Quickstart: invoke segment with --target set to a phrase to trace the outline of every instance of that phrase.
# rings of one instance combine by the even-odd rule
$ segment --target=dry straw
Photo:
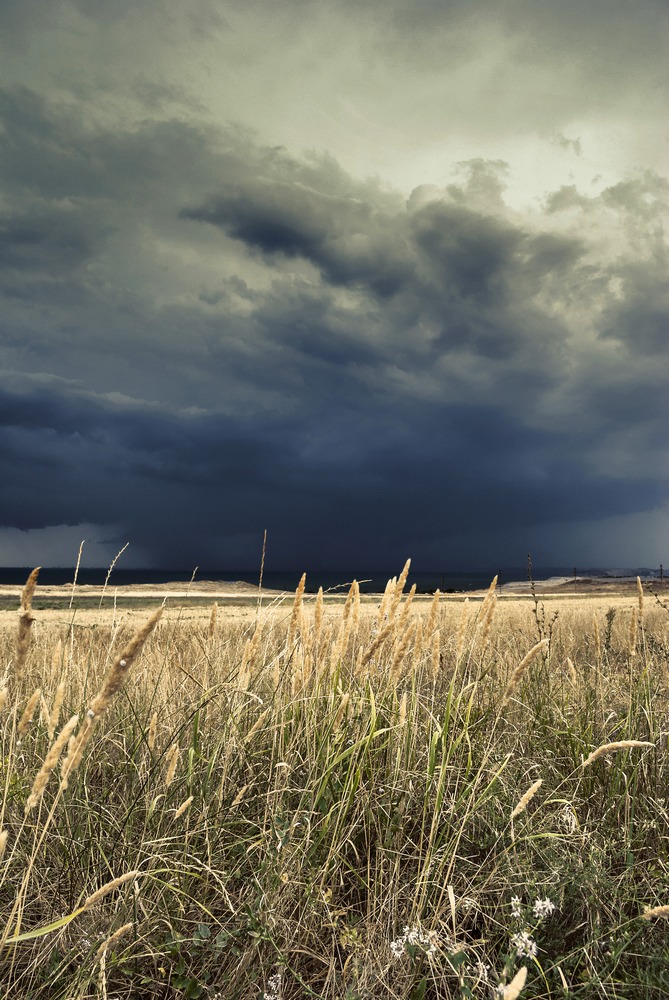
[[[527,668],[537,655],[547,649],[549,644],[547,639],[542,639],[531,648],[512,673],[503,696],[502,703],[502,707],[505,706],[519,685]]]
[[[0,862],[4,856],[6,848],[8,837],[9,830],[5,829],[0,832]]]
[[[630,740],[624,741],[614,742],[603,744],[590,754],[582,763],[582,769],[588,766],[601,756],[621,750],[638,747],[653,747],[654,743],[646,741]]]

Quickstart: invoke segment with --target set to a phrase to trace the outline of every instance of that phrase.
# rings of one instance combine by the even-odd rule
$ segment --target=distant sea
[[[438,588],[443,592],[464,592],[486,588],[497,573],[500,583],[527,580],[527,566],[484,571],[461,572],[419,571],[410,573],[407,588],[415,582],[418,592],[432,592]],[[365,571],[360,569],[333,571],[307,571],[306,591],[315,594],[321,585],[325,591],[343,588],[357,578],[362,592],[374,593],[383,591],[389,577],[399,574],[400,568],[393,571]],[[134,584],[158,584],[172,582],[188,583],[193,575],[192,570],[166,569],[118,569],[112,572],[109,582],[110,587]],[[258,585],[258,571],[231,569],[200,569],[194,574],[197,581],[211,580],[225,582],[242,581]],[[285,591],[295,591],[301,576],[301,570],[266,570],[263,577],[263,585],[268,588]],[[40,570],[39,583],[43,585],[66,585],[73,582],[74,568],[45,568]],[[0,584],[19,586],[24,583],[32,567],[0,568]],[[106,568],[79,568],[78,584],[103,585],[108,572]],[[572,576],[575,567],[533,567],[533,576],[536,581],[555,576]],[[642,575],[651,575],[652,571],[629,570],[577,569],[579,575],[593,576]]]

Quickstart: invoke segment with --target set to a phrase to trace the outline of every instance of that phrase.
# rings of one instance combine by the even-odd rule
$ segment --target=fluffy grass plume
[[[583,768],[587,767],[600,757],[612,753],[636,747],[653,747],[654,743],[648,741],[630,740],[623,740],[625,741],[611,742],[603,744],[594,750],[582,763]]]

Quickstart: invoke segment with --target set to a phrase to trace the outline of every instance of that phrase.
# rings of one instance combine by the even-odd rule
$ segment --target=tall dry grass
[[[549,617],[534,601],[498,601],[494,585],[482,600],[421,599],[408,590],[409,564],[376,603],[363,599],[354,583],[343,605],[306,594],[303,579],[292,602],[258,609],[248,621],[228,620],[223,606],[194,623],[158,610],[132,629],[112,615],[92,626],[72,608],[59,625],[47,626],[32,606],[37,577],[24,590],[18,622],[0,632],[5,681],[0,692],[3,772],[0,817],[0,980],[2,995],[36,998],[112,997],[325,998],[605,997],[656,998],[669,991],[663,918],[667,909],[669,643],[665,608],[642,603],[595,616],[588,601]]]

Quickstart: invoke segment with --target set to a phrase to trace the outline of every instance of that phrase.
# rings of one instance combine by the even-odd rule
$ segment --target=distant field
[[[95,591],[27,587],[18,616],[19,591],[3,587],[0,619],[3,791],[0,831],[0,995],[33,998],[230,998],[366,1000],[512,997],[653,1000],[669,994],[669,953],[666,930],[669,899],[669,609],[665,591],[621,581],[602,594],[594,585],[564,583],[463,595],[415,596],[400,576],[382,595],[325,597],[263,593],[245,584],[186,592],[182,585],[121,593]]]

